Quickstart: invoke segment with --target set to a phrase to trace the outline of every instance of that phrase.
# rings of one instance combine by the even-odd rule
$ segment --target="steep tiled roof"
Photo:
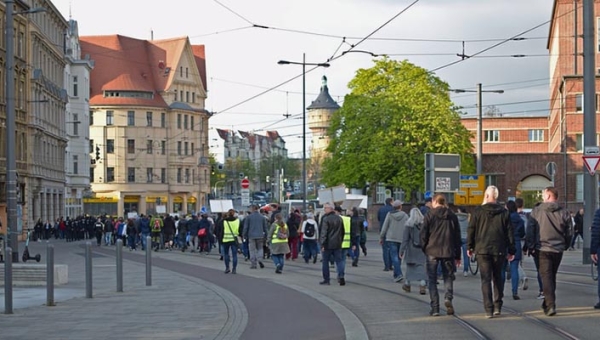
[[[219,134],[220,138],[221,138],[226,141],[227,141],[230,133],[230,131],[225,129],[216,129],[218,134]]]
[[[310,106],[306,108],[310,110],[317,109],[327,109],[336,110],[341,107],[333,100],[328,91],[327,80],[326,76],[323,76],[322,81],[322,85],[320,93],[315,101],[312,102]]]
[[[89,55],[91,59],[95,61],[95,67],[91,74],[91,86],[90,105],[132,105],[162,107],[168,107],[159,93],[167,90],[175,70],[166,73],[168,67],[176,67],[179,60],[188,41],[187,37],[153,41],[140,40],[119,35],[112,35],[108,36],[94,36],[80,37],[82,55]],[[104,97],[103,92],[108,90],[119,91],[128,90],[150,92],[154,93],[153,98],[136,98]],[[205,87],[206,87],[206,72],[203,46],[194,46],[193,52]]]
[[[207,81],[206,65],[205,50],[205,46],[203,45],[193,45],[191,46],[195,57],[197,66],[204,86],[205,91],[207,91],[208,90],[207,85]]]

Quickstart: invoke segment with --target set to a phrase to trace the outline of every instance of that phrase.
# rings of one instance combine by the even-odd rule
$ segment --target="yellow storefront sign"
[[[183,203],[183,198],[180,196],[175,196],[173,199],[173,203]]]
[[[114,197],[108,197],[98,196],[94,198],[84,198],[83,201],[85,203],[116,203],[120,200],[118,198]]]
[[[187,201],[188,203],[192,203],[192,204],[197,202],[197,201],[196,197],[189,197]]]
[[[156,203],[160,198],[161,203],[165,205],[168,200],[168,196],[147,196],[146,198],[146,202],[149,203]]]
[[[127,203],[135,203],[139,202],[140,198],[140,196],[126,196],[128,195],[124,196],[124,202]]]

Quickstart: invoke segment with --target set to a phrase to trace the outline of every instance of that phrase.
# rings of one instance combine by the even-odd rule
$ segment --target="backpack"
[[[156,219],[154,223],[153,230],[156,231],[160,231],[161,227],[160,228],[160,223],[158,219]]]
[[[309,237],[314,237],[315,235],[315,231],[316,229],[314,224],[312,223],[307,222],[305,226],[304,236]]]
[[[411,229],[411,233],[410,235],[412,240],[412,244],[414,247],[421,248],[420,237],[420,232],[421,224],[415,224],[414,226],[410,227]]]

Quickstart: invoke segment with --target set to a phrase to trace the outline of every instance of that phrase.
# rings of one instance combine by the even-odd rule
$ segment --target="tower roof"
[[[321,90],[316,100],[313,101],[310,106],[306,108],[310,110],[319,109],[327,109],[336,110],[340,108],[340,107],[332,98],[329,93],[327,83],[327,77],[323,75],[322,79],[322,83]]]

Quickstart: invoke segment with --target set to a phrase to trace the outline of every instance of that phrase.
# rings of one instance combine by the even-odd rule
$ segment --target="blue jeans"
[[[358,260],[360,253],[361,248],[360,247],[360,239],[361,239],[360,235],[358,236],[354,236],[351,241],[351,247],[349,251],[352,259],[354,260]],[[354,247],[354,249],[351,248]]]
[[[146,237],[151,235],[148,233],[142,233],[141,236],[141,241],[142,249],[145,250],[147,245],[147,241]]]
[[[430,296],[430,304],[431,308],[439,312],[439,294],[437,286],[437,276],[438,266],[442,268],[442,272],[445,291],[445,300],[453,301],[453,281],[450,277],[450,273],[445,263],[449,261],[454,267],[454,259],[448,258],[438,258],[430,256],[427,256],[427,263],[426,263],[428,278],[428,285]]]
[[[131,249],[136,249],[135,236],[136,235],[128,235],[127,240],[128,240],[128,244]]]
[[[249,249],[249,242],[248,240],[244,240],[242,244],[242,252],[244,256],[244,258],[250,258]]]
[[[389,245],[389,249],[391,258],[391,262],[393,266],[394,279],[399,277],[402,276],[401,264],[401,260],[399,257],[399,250],[401,245],[402,244],[398,242],[386,241]]]
[[[514,259],[510,264],[511,278],[512,292],[513,296],[518,294],[519,279],[519,273],[518,269],[519,269],[520,260]]]
[[[303,256],[305,261],[308,262],[311,257],[315,259],[318,254],[318,247],[317,242],[316,240],[308,239],[304,239],[303,244]]]
[[[230,260],[231,262],[230,254],[230,250],[231,248],[231,252],[233,269],[236,269],[238,260],[237,257],[237,247],[235,243],[236,242],[227,242],[222,244],[223,250],[223,255],[222,253],[224,260],[226,269],[230,269]]]
[[[111,242],[112,232],[105,232],[104,238],[105,240],[105,245],[107,245],[107,246],[111,244]]]
[[[331,258],[335,261],[337,273],[337,279],[344,278],[344,268],[343,261],[346,260],[342,257],[343,253],[342,249],[336,249],[328,250],[330,249],[325,249],[322,254],[322,273],[324,281],[329,282],[330,280],[330,274],[329,263]]]
[[[387,270],[391,269],[392,264],[391,261],[390,251],[389,246],[389,242],[385,241],[384,241],[382,245],[382,253],[384,265],[384,269],[388,269]]]
[[[271,254],[271,257],[277,269],[282,270],[284,266],[284,254]]]
[[[470,259],[467,255],[467,248],[466,239],[461,239],[462,243],[462,248],[463,268],[463,272],[469,272],[470,260]]]

